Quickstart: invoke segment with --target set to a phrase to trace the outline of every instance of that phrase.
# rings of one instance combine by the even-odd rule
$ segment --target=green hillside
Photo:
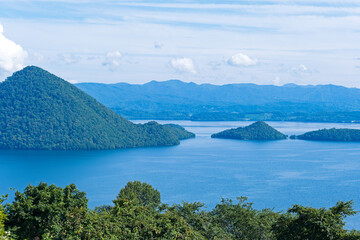
[[[214,138],[226,138],[230,139],[249,140],[278,140],[285,139],[288,137],[287,136],[281,133],[264,122],[260,121],[259,121],[245,127],[241,127],[234,129],[229,129],[212,135],[211,137]]]
[[[0,85],[0,149],[37,149],[60,150],[82,150],[128,148],[132,147],[174,145],[179,144],[179,138],[174,129],[168,126],[163,126],[156,123],[142,124],[134,124],[110,110],[76,87],[60,78],[40,68],[31,66],[15,73]]]
[[[308,132],[298,136],[291,136],[292,139],[313,140],[316,141],[331,141],[352,142],[359,142],[360,140],[360,130],[358,129],[339,129],[333,128],[331,129],[323,129],[315,131]]]

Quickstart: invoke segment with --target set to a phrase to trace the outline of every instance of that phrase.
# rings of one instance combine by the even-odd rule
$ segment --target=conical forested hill
[[[285,139],[288,137],[270,126],[264,122],[260,121],[259,121],[245,127],[241,127],[234,129],[229,129],[212,135],[211,137],[214,138],[227,138],[231,139],[250,140],[276,140]]]
[[[147,146],[174,145],[179,143],[179,136],[169,126],[163,126],[156,123],[140,124],[134,124],[116,114],[76,87],[60,78],[38,67],[31,66],[15,73],[0,84],[0,149],[29,149],[74,150],[107,149]],[[188,137],[193,137],[191,133],[183,131]]]

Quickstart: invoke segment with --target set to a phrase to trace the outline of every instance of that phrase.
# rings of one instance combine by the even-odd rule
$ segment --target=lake
[[[14,192],[10,187],[23,191],[27,184],[37,184],[41,181],[62,186],[75,183],[81,191],[86,191],[90,207],[106,204],[111,204],[120,190],[129,181],[138,180],[147,182],[160,191],[164,203],[179,203],[183,200],[204,202],[210,209],[223,198],[233,198],[246,195],[256,208],[273,208],[277,210],[285,210],[293,204],[299,204],[317,207],[329,207],[335,205],[338,200],[354,200],[356,209],[360,211],[360,143],[317,142],[297,140],[284,140],[268,142],[245,141],[209,138],[211,134],[230,128],[248,125],[252,122],[202,122],[180,121],[157,121],[161,123],[174,123],[179,124],[197,135],[195,139],[183,140],[179,146],[114,150],[110,151],[75,151],[71,152],[51,151],[0,151],[0,195],[8,193],[13,196]],[[290,135],[325,128],[360,128],[360,124],[281,122],[267,122],[283,133]],[[348,219],[346,227],[360,229],[360,215]],[[143,121],[133,121],[138,123]]]

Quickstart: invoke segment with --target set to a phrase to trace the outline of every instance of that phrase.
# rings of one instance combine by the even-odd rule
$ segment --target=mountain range
[[[108,107],[122,115],[132,119],[179,119],[202,120],[278,120],[311,121],[328,121],[343,122],[360,121],[360,89],[333,85],[311,85],[303,86],[292,84],[287,84],[282,86],[247,84],[235,84],[219,85],[188,83],[177,80],[171,80],[163,82],[153,81],[143,84],[118,83],[114,84],[92,83],[80,83],[75,85]]]

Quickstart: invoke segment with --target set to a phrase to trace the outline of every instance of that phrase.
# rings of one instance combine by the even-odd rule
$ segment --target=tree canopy
[[[30,185],[22,192],[16,191],[14,201],[4,206],[0,200],[0,239],[108,239],[179,239],[270,240],[360,240],[360,232],[355,230],[349,231],[344,229],[346,217],[356,214],[353,208],[353,202],[338,202],[335,206],[328,208],[315,208],[295,205],[286,212],[275,212],[271,209],[264,209],[260,210],[253,208],[253,204],[245,197],[240,197],[235,201],[228,199],[224,199],[211,210],[206,210],[204,204],[197,202],[191,203],[185,202],[178,204],[169,205],[161,203],[160,193],[150,185],[135,180],[122,188],[114,201],[114,206],[105,206],[99,207],[94,210],[88,208],[86,194],[78,190],[74,184],[69,185],[64,188],[41,183],[37,186]]]

